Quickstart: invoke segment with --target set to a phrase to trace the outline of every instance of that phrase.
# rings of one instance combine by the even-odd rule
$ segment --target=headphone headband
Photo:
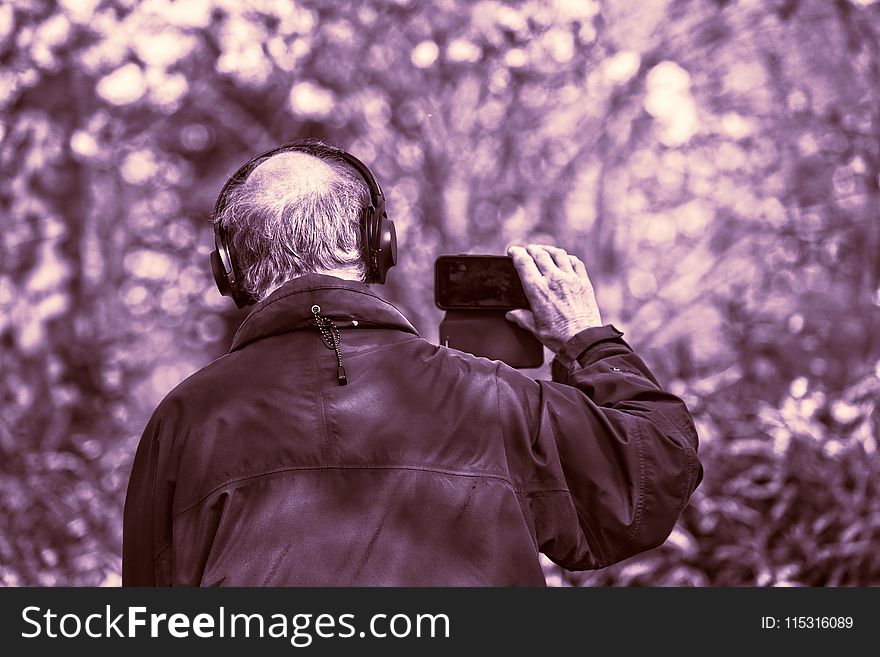
[[[365,182],[370,194],[370,205],[361,209],[361,243],[362,257],[367,268],[367,283],[384,283],[388,268],[396,264],[397,258],[396,235],[393,222],[388,220],[385,208],[385,198],[381,187],[370,169],[357,158],[344,150],[323,144],[309,141],[293,141],[281,145],[259,154],[240,167],[225,183],[218,196],[212,215],[216,249],[210,254],[215,281],[221,294],[232,297],[239,308],[255,303],[256,299],[242,287],[241,274],[225,229],[219,222],[219,217],[226,207],[229,195],[234,188],[244,183],[255,168],[273,156],[285,152],[302,152],[321,159],[342,161],[352,167]]]

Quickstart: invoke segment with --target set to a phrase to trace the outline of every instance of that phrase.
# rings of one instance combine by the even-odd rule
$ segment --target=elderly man
[[[393,226],[385,216],[383,194],[368,168],[347,153],[313,142],[295,142],[249,161],[224,187],[214,215],[218,250],[212,255],[218,285],[241,305],[257,303],[234,337],[230,352],[187,379],[165,398],[148,423],[135,458],[125,507],[123,581],[127,585],[544,585],[539,552],[568,569],[600,568],[664,542],[701,477],[695,429],[683,401],[663,390],[613,326],[603,325],[584,263],[559,248],[535,245],[510,248],[532,309],[511,313],[510,319],[533,331],[555,354],[551,381],[536,381],[507,366],[426,342],[396,308],[377,296],[368,283],[381,281],[396,258]]]

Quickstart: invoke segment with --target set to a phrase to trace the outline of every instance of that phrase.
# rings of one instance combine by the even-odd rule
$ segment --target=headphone
[[[319,158],[345,162],[357,171],[368,187],[370,196],[370,205],[362,208],[360,216],[361,256],[367,268],[366,282],[384,284],[388,269],[397,263],[397,244],[394,223],[387,218],[384,195],[378,182],[368,167],[354,156],[338,148],[308,141],[296,141],[286,143],[258,155],[238,169],[223,186],[217,199],[213,212],[215,250],[211,252],[210,259],[215,282],[222,295],[231,297],[239,308],[256,303],[257,299],[242,287],[242,276],[225,230],[217,219],[227,206],[229,194],[237,187],[243,184],[256,167],[274,155],[285,152],[302,152]]]

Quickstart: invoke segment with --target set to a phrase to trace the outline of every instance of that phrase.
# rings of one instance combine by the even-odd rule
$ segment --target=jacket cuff
[[[622,339],[623,333],[610,324],[604,326],[588,328],[575,335],[566,342],[553,359],[551,366],[555,380],[557,370],[567,372],[590,350],[600,343],[611,342],[629,347],[627,343]]]

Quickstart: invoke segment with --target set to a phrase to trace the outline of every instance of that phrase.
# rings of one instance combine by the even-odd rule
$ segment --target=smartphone
[[[518,308],[530,308],[520,279],[510,256],[482,255],[444,255],[437,258],[435,262],[435,303],[442,310],[508,310]]]

